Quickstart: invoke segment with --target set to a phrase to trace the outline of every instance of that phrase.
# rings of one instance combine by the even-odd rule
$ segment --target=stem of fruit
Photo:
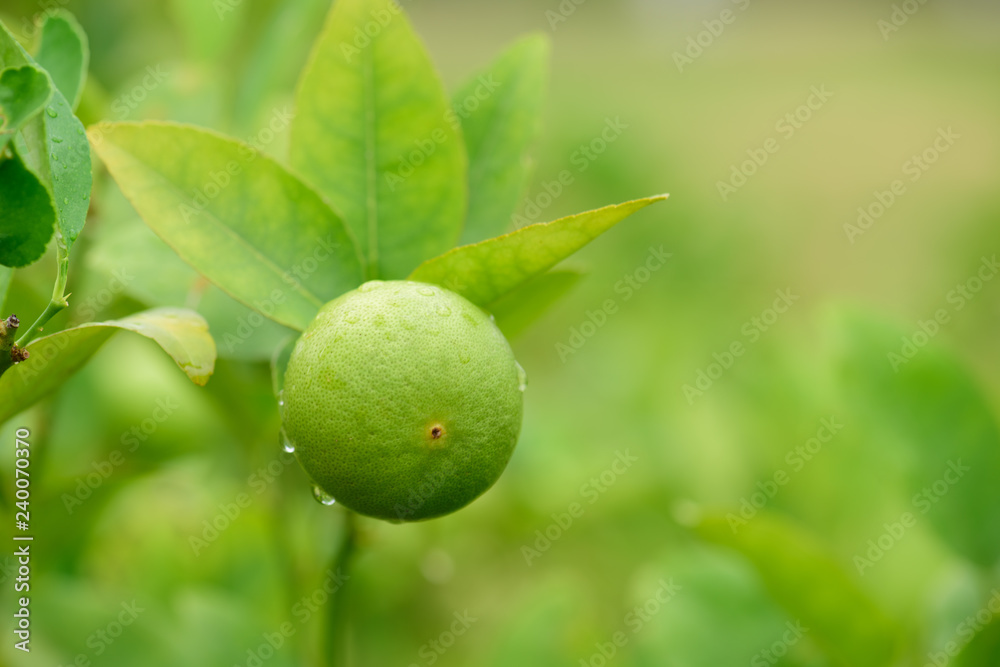
[[[65,290],[68,277],[68,250],[60,237],[57,244],[57,276],[50,302],[42,313],[32,325],[17,341],[16,346],[23,348],[39,334],[46,323],[54,316],[68,306]]]
[[[341,579],[340,585],[332,599],[329,611],[325,651],[327,667],[349,667],[351,663],[351,607],[350,603],[353,587],[350,582],[350,566],[357,544],[357,535],[356,518],[353,512],[345,509],[345,521],[340,544],[331,564],[331,567]]]

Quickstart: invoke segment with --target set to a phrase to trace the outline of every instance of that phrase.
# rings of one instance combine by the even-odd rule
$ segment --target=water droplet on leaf
[[[53,118],[56,118],[58,115],[56,111],[53,108],[49,107],[46,110],[48,115]]]

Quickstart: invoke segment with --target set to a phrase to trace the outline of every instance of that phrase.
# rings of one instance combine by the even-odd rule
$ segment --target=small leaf
[[[148,225],[189,264],[237,300],[282,324],[303,331],[322,305],[361,283],[361,264],[353,241],[343,222],[316,193],[275,162],[247,145],[204,130],[173,123],[105,123],[90,129],[95,149],[128,199]]]
[[[29,120],[41,111],[53,95],[52,83],[45,71],[36,67],[27,65],[19,67],[9,67],[0,72],[0,155],[19,129]]]
[[[484,72],[472,78],[457,90],[453,97],[453,107],[460,119],[469,157],[469,207],[461,242],[466,245],[504,233],[510,225],[510,219],[523,193],[528,169],[528,151],[538,134],[546,84],[550,44],[546,35],[534,35],[518,41]]]
[[[889,619],[831,555],[809,535],[789,523],[762,512],[734,532],[724,516],[706,516],[696,524],[695,531],[708,541],[735,549],[746,557],[757,570],[772,597],[809,630],[810,635],[839,666],[846,667],[887,667],[897,653],[897,630]]]
[[[194,383],[205,385],[214,370],[215,358],[215,345],[202,316],[187,310],[165,308],[147,311],[119,320],[86,324],[32,341],[27,347],[30,357],[0,376],[0,423],[19,413],[59,387],[88,361],[93,354],[116,332],[123,329],[137,333],[153,340],[173,358]]]
[[[456,248],[421,265],[410,276],[411,280],[436,283],[460,294],[480,306],[486,307],[523,283],[543,273],[625,218],[653,203],[666,199],[668,195],[660,195],[611,206],[545,223],[534,224],[508,234],[474,244]]]
[[[452,117],[444,90],[427,54],[398,5],[392,0],[337,0],[300,81],[291,144],[291,165],[340,210],[360,243],[369,278],[402,279],[422,261],[451,248],[460,236],[467,204],[467,159],[457,120]]]
[[[497,325],[509,340],[517,337],[547,311],[551,306],[574,286],[583,275],[579,272],[567,270],[554,270],[539,276],[523,284],[491,304],[487,308],[495,317]]]
[[[24,267],[36,261],[44,254],[48,242],[52,237],[56,218],[50,195],[40,181],[24,165],[16,151],[10,159],[0,160],[0,265],[11,267]]]
[[[71,13],[61,10],[47,12],[45,21],[41,29],[41,40],[35,59],[50,75],[56,86],[69,103],[72,109],[76,109],[85,85],[90,56],[88,40],[84,31]]]
[[[1000,505],[996,501],[996,481],[1000,471],[1000,433],[989,398],[972,375],[953,354],[933,342],[919,348],[910,341],[918,337],[914,334],[942,326],[932,319],[924,323],[925,328],[908,331],[863,314],[844,316],[840,372],[845,394],[874,431],[885,429],[895,437],[902,436],[913,452],[913,463],[907,474],[910,507],[927,516],[942,539],[958,553],[984,567],[994,567],[1000,557]]]
[[[57,240],[65,258],[86,222],[92,183],[91,156],[82,123],[72,114],[72,108],[60,91],[56,88],[45,111],[34,116],[22,129],[23,146],[19,145],[25,163],[51,193],[56,209],[58,229]],[[0,22],[0,67],[17,67],[36,64],[31,57]]]

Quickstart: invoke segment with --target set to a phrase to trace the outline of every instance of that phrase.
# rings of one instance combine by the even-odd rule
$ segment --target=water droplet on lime
[[[436,292],[433,287],[422,286],[417,289],[418,293],[424,296],[435,296]]]
[[[515,361],[516,368],[518,373],[519,389],[522,393],[526,390],[528,382],[527,374],[523,367],[519,364],[521,363]]]
[[[312,490],[314,498],[319,502],[325,506],[333,506],[337,501],[329,494],[317,485],[313,485]]]

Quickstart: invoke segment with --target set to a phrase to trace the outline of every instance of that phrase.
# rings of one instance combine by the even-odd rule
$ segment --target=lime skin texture
[[[503,472],[516,446],[523,416],[523,373],[508,343],[490,315],[461,296],[439,286],[409,281],[371,281],[325,305],[297,342],[289,359],[281,398],[284,437],[321,495],[360,514],[395,522],[424,520],[445,515],[464,507],[489,489]]]

